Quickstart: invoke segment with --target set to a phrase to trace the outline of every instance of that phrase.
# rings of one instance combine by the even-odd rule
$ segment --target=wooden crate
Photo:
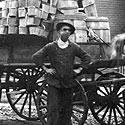
[[[42,10],[40,8],[33,6],[32,6],[28,7],[27,11],[28,9],[27,14],[28,16],[32,16],[41,17],[42,13]]]
[[[7,18],[9,11],[9,9],[2,9],[2,18]]]
[[[19,34],[28,34],[28,28],[27,27],[19,26]]]
[[[10,1],[12,0],[8,1],[8,8],[18,8],[18,4],[19,6],[18,1],[19,0],[16,0]]]
[[[77,14],[78,10],[78,8],[76,7],[63,7],[65,8],[60,8],[61,13],[63,13],[65,15],[72,15]]]
[[[26,17],[23,17],[19,18],[19,26],[24,27],[26,26]]]
[[[18,25],[18,18],[16,17],[8,17],[7,20],[7,22],[9,26],[13,26]]]
[[[2,24],[3,26],[7,26],[8,25],[7,18],[2,18]]]
[[[26,20],[26,24],[27,26],[30,25],[39,26],[41,22],[41,18],[37,17],[31,17],[27,16]]]
[[[42,6],[42,10],[47,11],[45,12],[49,12],[50,6],[50,4],[48,3],[44,3],[43,1]]]
[[[54,14],[56,14],[57,8],[57,7],[53,5],[49,7],[49,13]]]
[[[18,32],[18,27],[16,26],[9,26],[8,29],[8,34],[17,34]]]
[[[20,8],[18,8],[18,17],[25,17],[27,12],[26,13],[26,8],[22,7]]]
[[[50,0],[51,3],[52,1],[52,5],[57,6],[58,0]]]
[[[41,1],[47,3],[49,1],[47,0],[43,0]]]
[[[87,16],[96,16],[97,18],[98,14],[97,12],[95,0],[84,0],[82,1],[83,7]]]
[[[29,29],[29,34],[31,34],[39,36],[43,36],[44,32],[45,31],[43,27],[37,26],[30,26]]]
[[[86,20],[86,25],[93,29],[93,30],[100,38],[106,42],[108,42],[108,44],[111,40],[110,32],[110,28],[109,21],[107,17],[88,17]]]
[[[41,8],[42,13],[41,14],[41,18],[45,20],[47,20],[49,13],[46,11],[42,9]]]
[[[7,1],[2,1],[1,3],[2,7],[2,10],[9,8],[8,7]]]
[[[85,12],[88,17],[91,16],[99,17],[98,16],[97,9],[96,8],[96,4],[92,4],[90,5],[85,7]]]
[[[17,14],[18,10],[17,8],[9,8],[9,13],[8,13],[11,18],[11,16],[14,17],[12,16],[16,17],[17,17],[18,12]]]
[[[84,29],[80,30],[76,29],[74,34],[72,34],[69,38],[69,40],[77,43],[86,43],[87,41],[87,34],[86,29],[82,30]]]
[[[95,0],[82,0],[83,7],[86,7],[90,5],[95,4]]]
[[[78,9],[78,4],[76,0],[58,0],[57,7],[58,8],[72,7],[77,7]]]
[[[27,7],[32,6],[38,7],[38,9],[41,5],[41,0],[27,0]]]
[[[86,43],[87,41],[87,33],[86,28],[84,29],[85,28],[81,29],[76,29],[74,34],[75,36],[75,42],[78,43]]]
[[[42,2],[42,10],[41,8],[42,11],[41,18],[47,20],[49,12],[50,12],[50,4],[48,3]],[[53,11],[53,10],[52,9],[52,11]]]
[[[20,8],[28,6],[27,5],[27,0],[18,0],[19,4],[19,6]]]
[[[0,25],[0,34],[7,34],[8,30],[8,27],[6,26]]]

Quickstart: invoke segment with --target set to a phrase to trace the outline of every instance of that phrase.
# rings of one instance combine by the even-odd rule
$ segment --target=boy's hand
[[[46,73],[48,73],[52,75],[56,74],[56,70],[52,68],[48,68],[50,69],[46,69]]]
[[[56,70],[53,68],[48,68],[44,65],[41,67],[46,71],[44,72],[48,73],[52,75],[56,73]]]

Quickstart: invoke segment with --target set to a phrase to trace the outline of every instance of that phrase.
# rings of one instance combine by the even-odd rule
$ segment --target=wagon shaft
[[[109,80],[95,81],[83,81],[81,82],[83,86],[96,85],[96,86],[101,85],[115,84],[119,84],[124,85],[125,83],[125,78],[119,78],[115,79]]]
[[[90,67],[89,65],[88,70],[90,70],[90,71],[94,69],[103,68],[112,68],[116,67],[123,66],[125,65],[125,60],[123,59],[112,59],[106,60],[108,59],[104,59],[102,60],[98,60],[90,64]]]

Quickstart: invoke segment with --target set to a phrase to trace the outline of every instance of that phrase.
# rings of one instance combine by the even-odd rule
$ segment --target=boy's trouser
[[[47,96],[48,102],[48,112],[47,125],[71,125],[71,121],[72,109],[72,98],[73,92],[72,88],[58,88],[50,86],[48,88],[48,98]]]

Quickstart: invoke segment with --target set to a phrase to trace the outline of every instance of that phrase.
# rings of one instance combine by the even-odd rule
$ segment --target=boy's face
[[[66,42],[71,34],[71,30],[69,26],[63,26],[59,31],[59,35],[62,41],[65,42]]]

